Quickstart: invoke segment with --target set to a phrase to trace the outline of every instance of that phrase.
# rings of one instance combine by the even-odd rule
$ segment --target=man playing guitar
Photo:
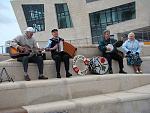
[[[52,58],[55,62],[57,74],[57,78],[61,78],[60,71],[61,61],[63,61],[65,65],[66,75],[66,77],[69,77],[73,75],[69,73],[69,57],[70,57],[65,51],[64,53],[63,46],[63,41],[64,41],[63,39],[59,37],[58,32],[58,30],[57,29],[53,29],[51,32],[53,36],[50,40],[49,38],[48,44],[46,50],[47,51],[51,51]]]
[[[28,64],[29,62],[34,63],[36,63],[38,67],[39,72],[39,76],[38,79],[49,79],[43,75],[43,58],[35,53],[40,50],[39,49],[36,41],[32,36],[34,35],[32,34],[36,32],[35,31],[32,27],[28,27],[25,31],[25,34],[23,35],[18,36],[14,39],[13,40],[11,43],[11,46],[15,48],[21,53],[23,53],[27,55],[23,55],[17,58],[18,61],[22,62],[24,70],[24,77],[26,81],[30,81],[31,80],[28,74]]]
[[[112,59],[116,60],[117,62],[118,60],[120,70],[119,73],[123,73],[126,74],[126,73],[123,69],[124,65],[123,67],[123,57],[117,53],[119,53],[119,50],[117,50],[117,46],[118,47],[122,46],[123,42],[124,41],[118,41],[114,39],[110,38],[110,32],[109,30],[105,30],[103,33],[103,39],[104,40],[100,41],[99,46],[100,51],[102,51],[103,55],[108,61],[109,67],[108,72],[109,70],[109,74],[113,74],[112,65]]]

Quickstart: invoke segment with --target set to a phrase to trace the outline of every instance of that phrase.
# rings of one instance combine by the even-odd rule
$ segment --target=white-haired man
[[[36,41],[33,37],[33,35],[35,32],[35,30],[31,27],[27,27],[25,31],[25,34],[17,36],[18,37],[14,38],[11,44],[11,46],[15,47],[17,49],[22,52],[25,51],[26,48],[24,47],[27,46],[32,49],[38,49],[38,46]],[[49,79],[43,75],[43,58],[41,56],[34,54],[27,56],[22,56],[17,59],[18,61],[22,62],[24,70],[24,77],[26,81],[30,81],[31,80],[28,74],[28,63],[36,63],[38,67],[39,72],[39,76],[38,79]]]

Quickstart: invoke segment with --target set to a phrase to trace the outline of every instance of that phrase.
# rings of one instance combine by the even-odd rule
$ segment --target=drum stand
[[[14,82],[14,81],[9,75],[6,69],[7,68],[3,68],[0,73],[0,83],[8,81],[9,82]],[[6,80],[3,80],[2,76],[4,75],[4,72],[6,76]]]

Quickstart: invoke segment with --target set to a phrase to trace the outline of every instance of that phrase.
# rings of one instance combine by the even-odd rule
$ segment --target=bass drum
[[[97,56],[98,57],[94,57],[90,59],[89,66],[91,73],[95,74],[99,74],[102,75],[107,73],[109,65],[108,66],[108,62],[107,59],[103,57]]]

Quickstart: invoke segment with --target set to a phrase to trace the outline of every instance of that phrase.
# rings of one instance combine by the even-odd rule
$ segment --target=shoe
[[[111,70],[109,70],[109,74],[113,74],[113,71]]]
[[[66,75],[67,79],[68,78],[72,76],[72,74],[68,72]]]
[[[139,74],[143,74],[142,70],[140,69],[138,69]]]
[[[142,70],[140,70],[139,73],[142,74],[143,74]]]
[[[136,74],[140,74],[139,73],[138,69],[137,71],[135,71]]]
[[[30,75],[26,75],[25,77],[24,75],[25,81],[31,81],[30,77],[28,76]]]
[[[122,74],[126,74],[128,73],[123,70],[122,70],[118,72]]]
[[[39,79],[44,80],[48,79],[48,77],[43,76],[39,76],[38,80]]]
[[[60,73],[57,73],[57,78],[61,78],[61,77]]]

